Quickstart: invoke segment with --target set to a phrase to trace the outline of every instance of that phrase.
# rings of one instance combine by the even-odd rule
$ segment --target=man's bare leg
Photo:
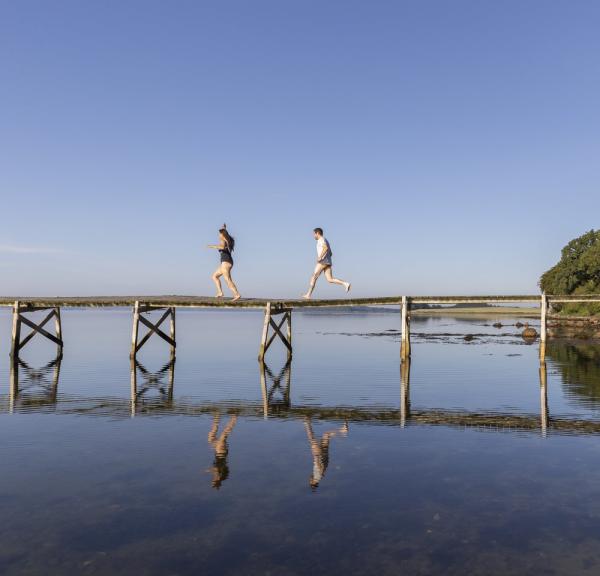
[[[323,264],[317,263],[313,274],[311,277],[309,285],[309,290],[302,297],[305,299],[310,299],[313,291],[315,287],[316,282],[320,275],[326,268]]]
[[[350,283],[333,277],[332,272],[332,267],[330,266],[325,269],[325,276],[328,282],[331,283],[344,286],[346,292],[349,292],[351,285]]]

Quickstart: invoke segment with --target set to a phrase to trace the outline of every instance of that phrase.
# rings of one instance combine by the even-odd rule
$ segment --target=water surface
[[[18,370],[11,373],[9,358],[10,314],[1,311],[0,390],[0,512],[0,573],[5,574],[353,574],[597,574],[600,566],[600,348],[590,343],[550,343],[545,368],[540,370],[537,347],[519,338],[518,318],[501,317],[502,328],[493,327],[494,320],[413,317],[414,339],[410,366],[399,367],[399,314],[294,314],[294,357],[290,364],[281,346],[269,350],[264,372],[256,360],[263,314],[255,311],[178,311],[177,358],[172,364],[165,343],[151,338],[133,367],[128,359],[132,312],[125,310],[63,310],[64,357],[56,361],[54,346],[36,338],[23,350]]]

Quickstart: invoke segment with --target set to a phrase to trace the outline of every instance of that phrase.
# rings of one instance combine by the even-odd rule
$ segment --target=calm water
[[[256,359],[263,314],[251,311],[178,311],[178,360],[170,366],[167,345],[153,340],[141,351],[133,379],[129,359],[131,311],[111,310],[62,311],[66,346],[62,361],[53,363],[54,346],[36,338],[24,350],[11,395],[9,352],[10,320],[8,311],[0,311],[0,466],[0,573],[4,575],[65,574],[262,574],[285,575],[308,574],[597,574],[600,569],[600,346],[551,344],[545,370],[540,370],[537,345],[526,345],[515,326],[491,327],[495,320],[413,319],[414,342],[411,366],[399,369],[398,314],[294,315],[294,358],[290,367],[280,346],[269,351],[267,369],[262,374]],[[464,334],[476,334],[475,341],[465,342]],[[517,318],[501,318],[503,324],[514,324]]]

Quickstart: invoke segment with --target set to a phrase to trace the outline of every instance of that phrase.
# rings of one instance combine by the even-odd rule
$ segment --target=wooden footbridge
[[[399,306],[401,311],[401,358],[406,361],[411,355],[410,318],[413,305],[492,304],[538,304],[540,308],[540,359],[545,359],[546,323],[549,306],[560,303],[591,302],[600,302],[600,295],[572,296],[543,295],[454,296],[395,296],[385,297],[313,300],[243,299],[233,302],[227,299],[190,296],[44,297],[0,297],[0,306],[12,306],[13,314],[11,346],[11,357],[18,358],[20,350],[36,335],[43,336],[57,345],[58,353],[62,353],[64,342],[61,320],[61,308],[131,307],[133,311],[133,324],[130,356],[134,359],[141,348],[153,336],[158,336],[168,344],[174,358],[176,346],[176,308],[264,308],[265,314],[259,349],[259,360],[263,361],[267,351],[275,340],[279,339],[286,348],[290,359],[292,354],[292,314],[295,309],[316,307],[385,306]],[[29,314],[42,311],[48,312],[41,320],[34,320]],[[156,311],[163,311],[158,320],[151,319],[147,314]],[[161,327],[168,319],[169,325],[168,333]],[[23,326],[31,329],[27,335],[22,334]],[[50,331],[48,326],[53,320],[54,330]],[[145,334],[141,335],[140,326],[146,328]]]

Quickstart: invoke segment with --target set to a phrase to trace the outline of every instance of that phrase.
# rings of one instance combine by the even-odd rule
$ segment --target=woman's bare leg
[[[333,277],[332,272],[332,267],[330,266],[325,269],[325,276],[328,282],[331,283],[344,286],[344,287],[348,293],[350,287],[350,283]]]
[[[217,290],[217,297],[222,297],[223,295],[222,287],[221,285],[220,278],[223,274],[221,270],[221,268],[219,268],[213,273],[212,278],[216,286]]]
[[[237,288],[231,277],[231,264],[227,263],[223,263],[221,267],[222,274],[224,277],[227,284],[229,288],[232,292],[234,296],[233,300],[237,300],[241,297]]]
[[[316,282],[320,275],[326,268],[323,264],[317,263],[309,284],[309,289],[306,294],[303,295],[303,298],[310,299],[313,291],[315,287]]]

